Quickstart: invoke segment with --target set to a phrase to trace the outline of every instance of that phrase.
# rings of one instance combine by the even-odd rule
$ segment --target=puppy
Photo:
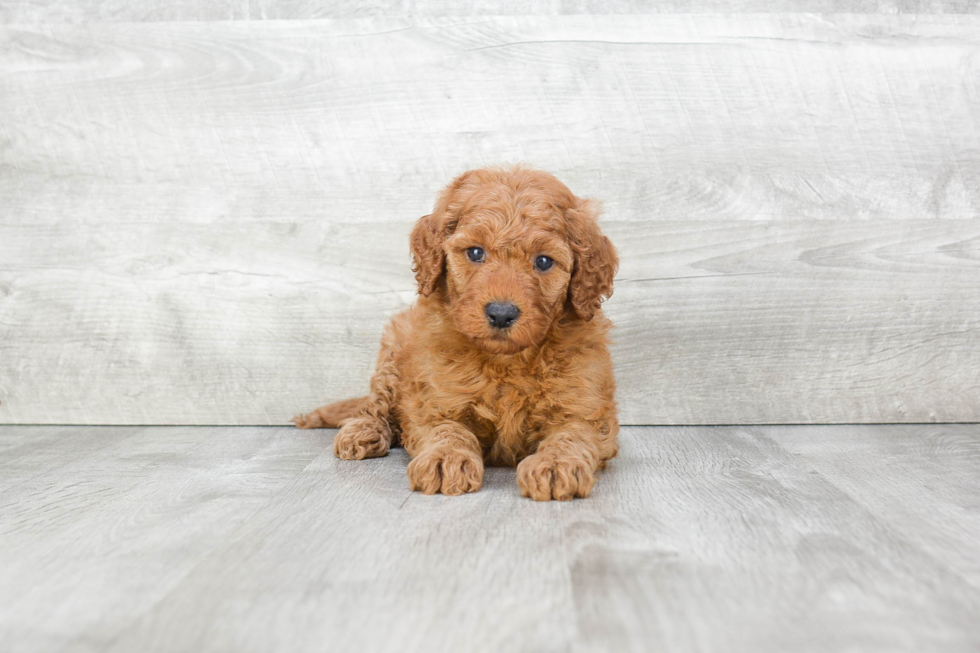
[[[334,440],[335,456],[348,460],[384,456],[399,439],[412,458],[407,471],[412,490],[455,495],[480,489],[485,465],[517,466],[517,482],[522,494],[535,500],[566,500],[590,495],[598,471],[618,452],[618,425],[608,339],[611,323],[601,312],[600,303],[612,294],[618,259],[612,243],[599,231],[595,204],[578,198],[551,174],[522,167],[478,169],[459,176],[440,195],[432,214],[419,219],[409,237],[419,295],[418,303],[393,318],[385,330],[368,396],[327,405],[292,420],[301,428],[341,427]]]

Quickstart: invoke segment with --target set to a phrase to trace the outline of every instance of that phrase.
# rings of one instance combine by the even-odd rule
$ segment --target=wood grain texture
[[[363,391],[371,371],[384,316],[409,304],[415,297],[405,246],[408,223],[303,230],[260,222],[228,244],[224,231],[209,227],[134,225],[103,232],[100,227],[7,230],[6,251],[19,273],[10,283],[0,353],[14,365],[0,369],[3,414],[10,422],[284,422],[300,407]],[[617,324],[615,357],[623,422],[840,422],[848,420],[949,421],[978,417],[978,395],[980,222],[928,221],[829,223],[681,222],[611,223],[605,228],[621,249],[623,266],[607,311]]]
[[[489,469],[483,490],[463,497],[428,497],[408,491],[403,449],[373,461],[347,462],[333,458],[329,445],[333,431],[311,434],[283,428],[0,428],[0,474],[17,470],[0,503],[0,638],[8,651],[305,651],[324,650],[393,651],[745,651],[974,651],[980,644],[980,544],[980,425],[932,426],[708,427],[625,428],[620,455],[601,476],[591,499],[541,505],[519,497],[513,469]],[[12,453],[29,438],[37,464],[12,463]],[[105,444],[96,454],[89,443],[97,433]]]
[[[322,401],[363,393],[384,320],[413,299],[405,235],[442,185],[466,168],[521,159],[555,172],[578,194],[604,200],[607,230],[620,248],[623,265],[608,311],[619,326],[615,356],[625,423],[968,421],[980,419],[980,299],[975,291],[980,279],[980,17],[969,15],[785,15],[570,16],[14,26],[0,32],[0,209],[0,423],[278,423]]]
[[[788,13],[977,14],[980,8],[974,0],[697,0],[652,2],[640,0],[343,0],[328,2],[313,0],[209,0],[205,2],[182,0],[159,4],[118,0],[9,0],[0,7],[0,24],[192,21],[241,21],[319,19],[359,19],[377,17],[450,17],[469,18],[475,15],[609,15],[696,13]]]
[[[974,529],[977,525],[978,453],[976,443],[979,427],[955,429],[921,426],[901,426],[883,432],[871,427],[846,426],[821,430],[819,438],[811,438],[805,431],[788,428],[771,431],[769,435],[788,452],[805,458],[813,469],[874,513],[886,512],[902,523],[908,539],[963,577],[975,587],[980,588],[980,558]],[[888,482],[888,478],[907,478],[912,482],[907,486]],[[860,462],[873,457],[879,461],[869,468]],[[943,482],[937,485],[928,479],[937,474],[943,476]]]
[[[13,427],[0,433],[0,443],[15,442],[14,448],[0,449],[0,560],[0,637],[5,651],[94,651],[114,639],[123,626],[147,611],[193,570],[208,553],[272,495],[329,446],[329,441],[315,436],[304,437],[288,431],[250,428],[217,429],[97,427],[51,430]]]

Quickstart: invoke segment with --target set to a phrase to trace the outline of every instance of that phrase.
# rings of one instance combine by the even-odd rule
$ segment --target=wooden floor
[[[464,497],[422,496],[408,491],[404,450],[370,462],[338,462],[330,452],[332,433],[265,427],[0,427],[0,646],[5,651],[352,651],[508,651],[980,651],[980,425],[903,426],[639,427],[624,429],[621,455],[602,476],[591,499],[541,505],[519,497],[513,469],[489,469],[483,490]]]

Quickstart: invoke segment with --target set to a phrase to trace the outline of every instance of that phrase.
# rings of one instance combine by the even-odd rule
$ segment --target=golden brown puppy
[[[600,311],[600,302],[611,294],[618,261],[614,247],[598,228],[596,208],[590,201],[579,199],[551,174],[522,167],[470,171],[457,178],[440,194],[433,213],[418,220],[410,240],[420,298],[414,306],[395,316],[385,330],[368,397],[334,403],[293,419],[300,428],[341,427],[334,441],[334,453],[345,460],[384,456],[398,438],[412,458],[407,473],[413,490],[456,495],[480,489],[485,464],[517,466],[517,481],[523,495],[536,500],[585,498],[594,486],[596,472],[618,453],[618,432],[612,368],[607,346],[611,324]]]

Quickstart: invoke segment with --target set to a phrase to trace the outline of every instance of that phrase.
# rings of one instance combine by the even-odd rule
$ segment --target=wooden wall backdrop
[[[0,7],[0,423],[277,424],[326,400],[364,393],[385,318],[414,300],[406,234],[443,184],[467,168],[520,160],[553,171],[579,194],[605,201],[605,225],[624,261],[607,311],[618,325],[615,353],[623,423],[766,423],[980,421],[980,9],[976,2],[715,1],[655,3],[657,15],[641,2],[458,2],[427,0],[364,4],[295,1],[191,2],[13,0]]]

